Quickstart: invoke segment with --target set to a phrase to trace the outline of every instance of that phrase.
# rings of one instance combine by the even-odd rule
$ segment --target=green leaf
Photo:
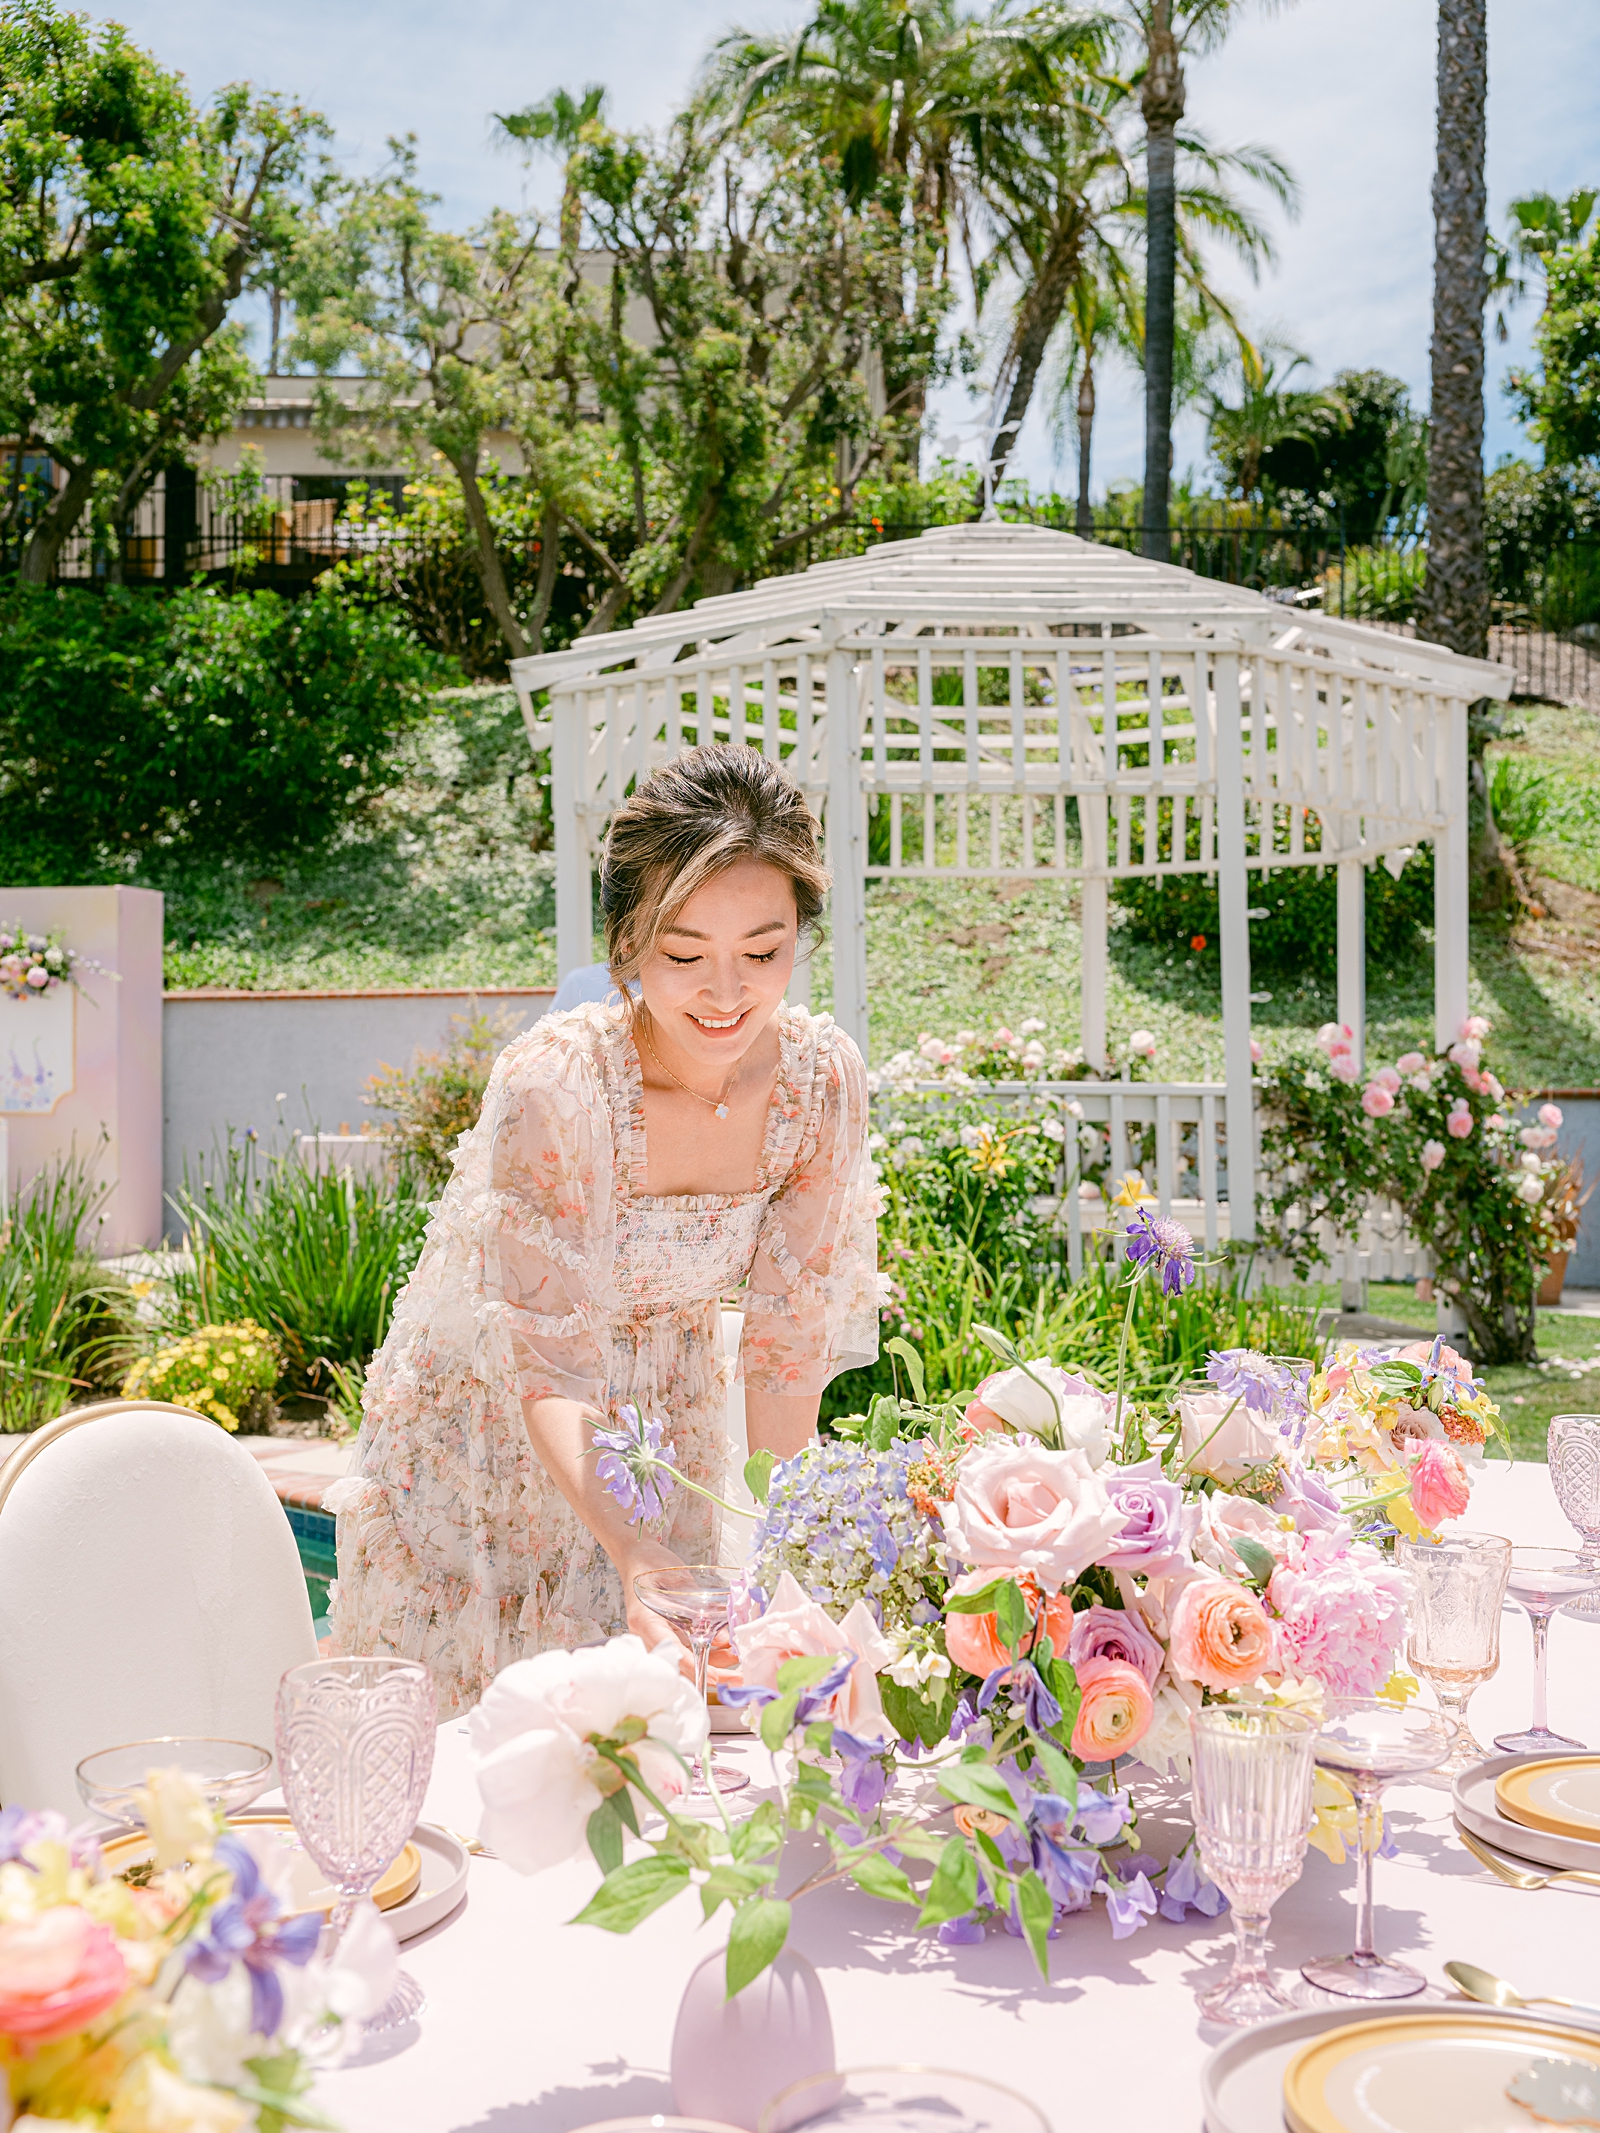
[[[782,1841],[783,1824],[781,1811],[775,1801],[766,1800],[761,1802],[750,1816],[734,1823],[731,1849],[733,1857],[739,1861],[763,1857]]]
[[[612,1797],[612,1804],[616,1813],[628,1831],[635,1836],[640,1835],[636,1812],[631,1791],[626,1786]]]
[[[1039,1736],[1033,1736],[1031,1744],[1054,1793],[1064,1801],[1070,1813],[1076,1807],[1079,1775],[1076,1765],[1048,1740]]]
[[[894,1840],[896,1849],[905,1857],[928,1863],[935,1863],[942,1857],[945,1846],[950,1840],[930,1830],[907,1829],[898,1833]]]
[[[834,1727],[832,1721],[820,1720],[811,1723],[805,1729],[804,1744],[807,1749],[820,1756],[831,1755]]]
[[[623,1825],[615,1803],[617,1799],[626,1797],[625,1791],[605,1800],[590,1816],[587,1825],[587,1838],[590,1849],[603,1874],[609,1875],[623,1864],[624,1854]]]
[[[759,1503],[766,1504],[769,1500],[770,1475],[776,1463],[776,1455],[769,1450],[758,1450],[746,1460],[743,1471],[745,1482],[753,1498]]]
[[[1229,1536],[1229,1544],[1243,1565],[1249,1580],[1263,1587],[1269,1582],[1277,1566],[1276,1558],[1263,1543],[1247,1536]]]
[[[1041,1975],[1047,1979],[1049,1974],[1048,1933],[1054,1917],[1054,1907],[1051,1897],[1037,1874],[1031,1868],[1019,1877],[1016,1887],[1018,1917]]]
[[[803,1690],[821,1679],[836,1666],[841,1655],[836,1652],[794,1657],[781,1663],[777,1669],[776,1686],[782,1692]]]
[[[337,2133],[336,2124],[304,2100],[313,2085],[313,2075],[297,2049],[249,2059],[243,2063],[254,2081],[238,2083],[235,2092],[242,2101],[257,2106],[256,2124],[262,2133],[282,2133],[286,2126],[314,2129],[314,2133]]]
[[[972,1910],[977,1903],[977,1866],[963,1838],[956,1834],[945,1841],[918,1922],[919,1927],[934,1926]]]
[[[1418,1365],[1392,1357],[1371,1366],[1369,1374],[1378,1390],[1401,1396],[1414,1390],[1422,1384],[1422,1370]]]
[[[939,1791],[954,1802],[994,1811],[1013,1821],[1021,1818],[1008,1788],[996,1772],[985,1764],[960,1764],[940,1770]]]
[[[918,1405],[926,1404],[926,1387],[922,1359],[903,1338],[897,1336],[886,1343],[887,1352],[897,1355],[905,1364],[915,1400]]]
[[[945,1611],[972,1614],[995,1613],[1000,1592],[1007,1584],[1015,1591],[1014,1581],[998,1579],[973,1593],[963,1595],[947,1594],[944,1603]]]
[[[713,1868],[699,1891],[703,1908],[703,1917],[708,1920],[724,1901],[736,1904],[768,1887],[773,1871],[725,1864]]]
[[[925,1685],[926,1691],[900,1685],[883,1676],[879,1680],[880,1695],[885,1714],[900,1737],[906,1740],[918,1739],[928,1748],[944,1745],[958,1698],[955,1679],[931,1680]]]
[[[900,1403],[893,1395],[877,1394],[870,1402],[864,1441],[873,1449],[880,1451],[887,1449],[895,1440],[899,1432],[901,1416]]]
[[[1027,1604],[1018,1586],[1010,1579],[1001,1582],[997,1595],[995,1609],[997,1627],[1001,1638],[1008,1650],[1014,1653],[1019,1649],[1028,1631],[1030,1620]]]
[[[920,1900],[903,1869],[886,1858],[881,1851],[867,1851],[857,1859],[841,1862],[848,1865],[851,1877],[864,1892],[879,1899],[916,1906]]]
[[[614,1933],[626,1933],[688,1885],[690,1878],[689,1864],[681,1858],[659,1853],[623,1866],[610,1873],[589,1903],[570,1923],[589,1923]]]
[[[759,1733],[764,1745],[774,1754],[782,1747],[794,1725],[799,1701],[799,1691],[793,1691],[762,1707],[759,1722]]]
[[[726,1998],[733,1998],[779,1955],[786,1939],[790,1917],[790,1904],[774,1898],[754,1897],[736,1908],[727,1945],[726,1972]]]

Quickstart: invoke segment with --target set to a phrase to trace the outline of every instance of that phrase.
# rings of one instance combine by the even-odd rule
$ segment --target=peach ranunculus
[[[25,1919],[0,1924],[0,2035],[12,2039],[26,2051],[76,2033],[109,2009],[129,1987],[129,1973],[112,1930],[75,1905],[56,1905]]]
[[[1136,1666],[1107,1658],[1087,1660],[1077,1674],[1082,1698],[1071,1737],[1071,1753],[1085,1761],[1108,1760],[1133,1751],[1150,1726],[1154,1711],[1151,1689],[1142,1672]]]
[[[1260,1603],[1241,1587],[1221,1578],[1200,1578],[1185,1586],[1173,1611],[1168,1663],[1176,1674],[1216,1690],[1235,1688],[1256,1679],[1272,1661],[1273,1628]]]
[[[876,1674],[891,1664],[896,1655],[864,1601],[858,1600],[837,1624],[820,1605],[806,1596],[791,1572],[781,1574],[769,1606],[761,1616],[734,1629],[733,1638],[739,1653],[744,1684],[775,1689],[779,1665],[792,1658],[851,1652],[857,1660],[823,1715],[859,1738],[885,1738],[890,1730],[882,1708]]]
[[[1251,1411],[1242,1399],[1214,1392],[1181,1394],[1177,1402],[1182,1431],[1182,1465],[1191,1474],[1210,1477],[1225,1486],[1242,1479],[1248,1471],[1274,1463],[1284,1451],[1284,1441],[1272,1421]]]
[[[954,1552],[972,1569],[1013,1576],[1032,1571],[1048,1595],[1070,1585],[1117,1538],[1126,1522],[1082,1450],[1049,1451],[1027,1440],[1009,1440],[969,1451],[959,1462],[954,1501],[941,1507],[947,1538]]]
[[[1010,1663],[1011,1658],[999,1636],[995,1612],[980,1614],[952,1612],[945,1616],[945,1644],[952,1662],[981,1679]],[[1059,1595],[1046,1601],[1046,1632],[1057,1657],[1065,1657],[1072,1634],[1073,1612],[1069,1596]],[[949,1589],[955,1595],[966,1595],[995,1582],[989,1571],[973,1571],[956,1580]],[[1036,1614],[1040,1596],[1039,1584],[1027,1576],[1019,1581],[1031,1615]]]
[[[1464,1463],[1455,1448],[1447,1442],[1428,1440],[1420,1444],[1410,1470],[1410,1498],[1413,1511],[1424,1527],[1433,1530],[1444,1522],[1462,1516],[1470,1501],[1471,1487]]]

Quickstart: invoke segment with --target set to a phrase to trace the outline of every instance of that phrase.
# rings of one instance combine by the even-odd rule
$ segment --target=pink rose
[[[1375,1119],[1389,1115],[1395,1109],[1394,1098],[1389,1089],[1374,1081],[1364,1089],[1360,1101],[1365,1114]]]
[[[951,1612],[945,1618],[945,1646],[953,1662],[983,1680],[997,1669],[1009,1666],[1011,1658],[999,1636],[996,1613],[981,1614]],[[1073,1629],[1073,1614],[1069,1597],[1057,1596],[1047,1600],[1045,1628],[1056,1656],[1066,1656]],[[991,1572],[975,1570],[955,1582],[950,1589],[953,1594],[966,1595],[994,1582]],[[1020,1583],[1031,1614],[1036,1614],[1041,1591],[1036,1581],[1025,1577]]]
[[[1335,1079],[1346,1085],[1352,1084],[1360,1078],[1361,1069],[1353,1055],[1347,1052],[1342,1052],[1330,1057],[1329,1070]]]
[[[822,1607],[804,1594],[790,1571],[782,1573],[767,1610],[755,1620],[732,1630],[745,1684],[776,1688],[778,1667],[788,1659],[831,1653],[853,1652],[857,1661],[822,1715],[860,1738],[884,1738],[890,1730],[883,1714],[876,1676],[879,1670],[891,1664],[895,1655],[863,1600],[855,1602],[840,1623],[835,1623]]]
[[[1446,1131],[1455,1139],[1465,1139],[1473,1132],[1474,1122],[1470,1109],[1463,1104],[1451,1111],[1446,1120]]]
[[[1260,1041],[1253,1038],[1250,1041],[1250,1053],[1252,1062],[1258,1064],[1262,1061],[1264,1054]]]
[[[1183,1465],[1191,1475],[1208,1476],[1225,1485],[1241,1480],[1249,1471],[1275,1463],[1284,1449],[1283,1439],[1269,1418],[1257,1415],[1239,1398],[1213,1391],[1180,1394],[1177,1403],[1182,1435],[1181,1450]]]
[[[1547,1102],[1540,1107],[1538,1115],[1541,1123],[1544,1127],[1554,1129],[1560,1127],[1564,1121],[1564,1115],[1560,1107],[1552,1102]]]
[[[1077,1675],[1082,1698],[1070,1741],[1072,1754],[1086,1762],[1109,1760],[1133,1750],[1149,1728],[1153,1715],[1152,1690],[1139,1668],[1110,1658],[1089,1660]]]
[[[50,974],[43,967],[35,965],[27,971],[26,982],[32,988],[42,990],[50,983]]]
[[[1385,1089],[1392,1095],[1398,1091],[1401,1085],[1402,1077],[1396,1067],[1386,1066],[1377,1070],[1372,1078],[1375,1084]]]
[[[1461,1024],[1460,1035],[1463,1040],[1480,1042],[1489,1036],[1491,1024],[1487,1018],[1480,1016],[1470,1016]]]
[[[1353,1027],[1330,1022],[1321,1026],[1317,1033],[1316,1042],[1326,1053],[1349,1049],[1353,1040]]]
[[[1196,1579],[1183,1587],[1172,1613],[1169,1659],[1175,1674],[1221,1691],[1256,1679],[1272,1659],[1273,1629],[1259,1603],[1241,1587],[1220,1577]]]
[[[1450,1048],[1448,1058],[1466,1072],[1475,1072],[1479,1069],[1481,1058],[1481,1045],[1476,1039],[1462,1040]]]
[[[1124,1609],[1112,1608],[1096,1603],[1074,1617],[1066,1656],[1082,1682],[1088,1666],[1109,1661],[1136,1668],[1153,1692],[1164,1658],[1163,1648],[1138,1619]]]
[[[0,2035],[12,2039],[26,2051],[80,2031],[117,2002],[131,1982],[113,1932],[76,1906],[63,1904],[0,1926]]]
[[[1422,1072],[1426,1065],[1425,1055],[1416,1051],[1410,1051],[1400,1057],[1396,1063],[1397,1072],[1402,1076],[1411,1076]]]
[[[1033,1571],[1048,1595],[1069,1585],[1119,1536],[1125,1522],[1082,1450],[1048,1451],[1034,1442],[1016,1439],[980,1446],[961,1457],[953,1502],[941,1508],[947,1537],[956,1554],[971,1568],[1012,1575]]]
[[[1446,1441],[1430,1440],[1419,1443],[1411,1469],[1410,1495],[1412,1507],[1424,1527],[1435,1530],[1443,1522],[1460,1517],[1468,1507],[1471,1490],[1465,1466],[1456,1450]]]
[[[1232,1546],[1234,1538],[1241,1537],[1258,1542],[1275,1555],[1283,1549],[1287,1536],[1277,1514],[1259,1502],[1220,1489],[1199,1499],[1197,1529],[1194,1541],[1195,1558],[1228,1577],[1238,1577],[1244,1565]]]
[[[1443,1162],[1447,1151],[1444,1144],[1430,1137],[1424,1144],[1421,1154],[1421,1163],[1424,1170],[1430,1172],[1437,1170]]]

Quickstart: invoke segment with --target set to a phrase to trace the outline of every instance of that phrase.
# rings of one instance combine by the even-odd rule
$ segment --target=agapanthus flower
[[[632,1405],[622,1405],[617,1409],[619,1427],[594,1430],[591,1444],[602,1452],[595,1469],[605,1489],[621,1505],[632,1523],[663,1515],[666,1496],[674,1486],[675,1450],[664,1441],[665,1423],[658,1418],[644,1419]]]
[[[1173,1218],[1141,1213],[1130,1223],[1126,1236],[1126,1254],[1141,1274],[1159,1271],[1164,1292],[1177,1296],[1194,1276],[1194,1240],[1190,1232]]]
[[[282,1962],[302,1968],[316,1951],[322,1927],[321,1915],[312,1911],[284,1917],[280,1901],[264,1881],[253,1853],[240,1839],[226,1835],[217,1840],[213,1858],[232,1875],[232,1890],[207,1916],[204,1932],[189,1944],[184,1968],[204,1984],[218,1984],[238,1961],[244,1963],[250,1984],[252,2033],[271,2038],[283,2019],[284,1992],[276,1967]]]

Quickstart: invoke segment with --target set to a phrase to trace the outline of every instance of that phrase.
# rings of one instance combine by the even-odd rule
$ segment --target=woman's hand
[[[661,1543],[644,1536],[634,1538],[625,1558],[617,1565],[623,1585],[627,1628],[651,1650],[667,1644],[680,1653],[685,1672],[693,1679],[692,1657],[668,1621],[649,1607],[634,1591],[634,1577],[647,1571],[683,1568],[683,1558]]]

